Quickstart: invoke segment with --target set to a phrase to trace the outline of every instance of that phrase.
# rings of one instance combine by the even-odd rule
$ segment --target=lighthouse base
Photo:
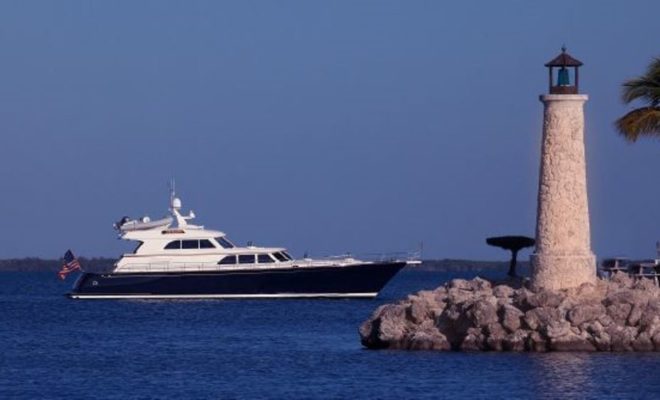
[[[590,252],[586,254],[574,255],[558,255],[542,253],[535,253],[531,255],[532,275],[531,285],[533,290],[545,289],[554,290],[566,289],[580,286],[584,283],[589,283],[594,284],[596,281],[596,258],[594,254]]]

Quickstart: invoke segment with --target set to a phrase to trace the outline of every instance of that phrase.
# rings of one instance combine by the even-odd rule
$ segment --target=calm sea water
[[[360,346],[357,328],[377,306],[424,288],[432,288],[459,274],[404,270],[388,286],[377,300],[173,301],[73,301],[64,297],[74,279],[60,283],[53,273],[0,273],[0,399],[75,398],[147,399],[168,398],[186,399],[231,398],[267,399],[274,398],[379,398],[383,399],[464,397],[477,398],[578,398],[583,399],[660,398],[660,354],[478,354],[365,350]]]

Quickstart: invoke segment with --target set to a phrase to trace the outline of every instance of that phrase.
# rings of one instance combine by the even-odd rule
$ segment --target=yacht
[[[101,271],[82,271],[68,296],[75,299],[164,298],[315,298],[374,298],[394,275],[407,265],[420,263],[413,259],[399,259],[361,260],[348,256],[320,259],[295,259],[282,247],[237,246],[222,232],[189,223],[195,216],[191,210],[187,216],[181,213],[182,202],[171,192],[169,209],[171,216],[153,222],[147,217],[136,220],[125,217],[115,224],[120,239],[135,242],[136,246],[132,253],[123,255],[110,269]]]

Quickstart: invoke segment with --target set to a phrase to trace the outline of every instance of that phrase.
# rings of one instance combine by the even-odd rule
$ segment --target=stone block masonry
[[[560,290],[579,286],[584,283],[594,283],[596,278],[596,259],[591,250],[584,137],[584,114],[583,107],[589,96],[579,94],[575,95],[551,94],[540,96],[544,106],[543,138],[539,182],[536,239],[536,249],[531,258],[532,266],[532,288],[537,289]]]

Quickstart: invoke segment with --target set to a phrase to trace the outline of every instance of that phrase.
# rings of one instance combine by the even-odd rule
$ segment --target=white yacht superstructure
[[[112,268],[106,271],[86,271],[77,282],[70,296],[74,298],[203,297],[374,297],[387,282],[409,261],[394,260],[382,261],[361,261],[348,256],[337,258],[315,260],[306,258],[295,261],[283,247],[235,246],[223,232],[190,223],[196,217],[193,211],[183,216],[181,200],[171,194],[170,209],[171,216],[155,221],[144,218],[140,220],[131,220],[126,217],[115,225],[121,239],[136,242],[137,246],[133,252],[122,256]]]

